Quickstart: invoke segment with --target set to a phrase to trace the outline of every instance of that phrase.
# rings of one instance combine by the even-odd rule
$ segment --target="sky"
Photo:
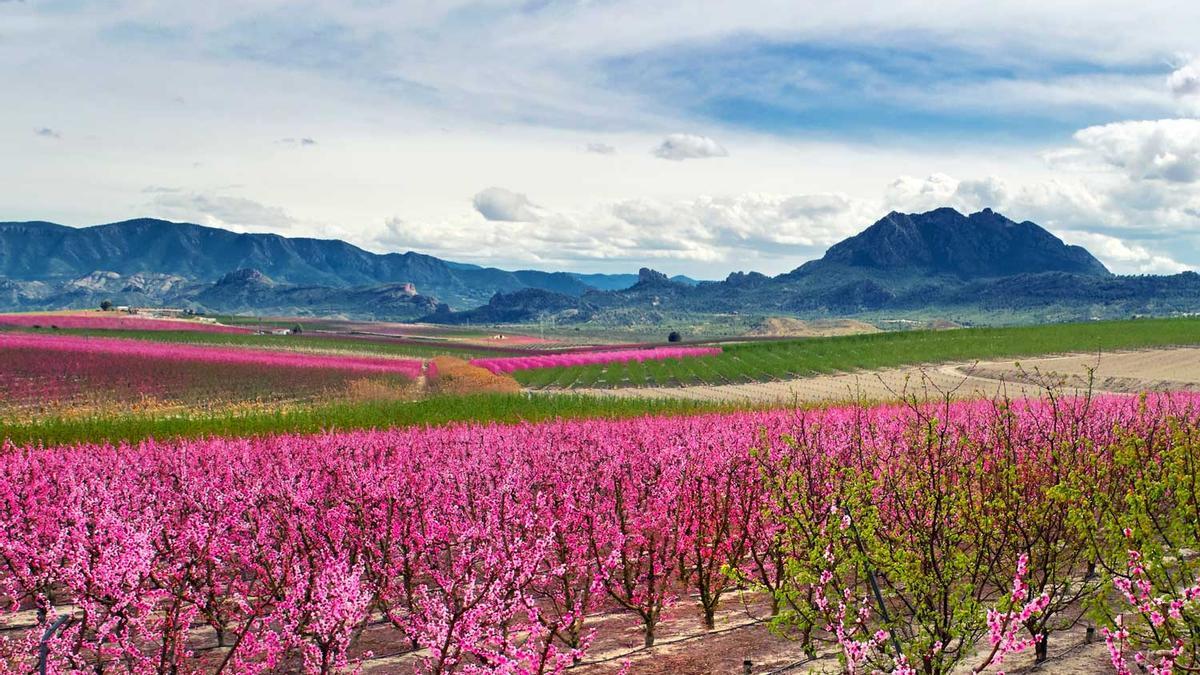
[[[892,211],[917,212],[948,205],[967,213],[990,207],[1017,221],[1033,220],[1122,273],[1175,273],[1200,264],[1200,3],[1001,0],[978,2],[740,0],[720,3],[697,0],[204,0],[0,0],[0,220],[46,220],[79,226],[150,216],[246,231],[344,239],[375,252],[416,250],[452,260],[510,268],[628,273],[641,266],[713,280],[738,270],[784,273]]]

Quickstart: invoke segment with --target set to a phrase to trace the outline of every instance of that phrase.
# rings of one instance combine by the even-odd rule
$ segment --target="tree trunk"
[[[1035,644],[1035,663],[1040,664],[1045,662],[1048,657],[1048,633],[1043,632]]]

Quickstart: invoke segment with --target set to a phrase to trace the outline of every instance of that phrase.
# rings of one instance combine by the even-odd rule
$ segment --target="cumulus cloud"
[[[214,227],[239,230],[287,230],[297,225],[298,221],[280,207],[268,205],[245,197],[216,193],[188,192],[172,188],[151,187],[146,193],[155,195],[149,206],[155,214],[174,220],[184,220]]]
[[[657,261],[668,270],[722,276],[732,269],[751,269],[777,275],[823,254],[827,247],[862,230],[891,210],[918,212],[949,206],[968,214],[989,207],[1017,221],[1032,220],[1071,243],[1085,246],[1117,273],[1173,273],[1195,266],[1185,253],[1195,247],[1190,234],[1200,230],[1200,196],[1186,185],[1132,179],[1114,169],[1105,180],[1093,180],[1092,173],[1016,183],[993,175],[961,179],[941,172],[922,178],[902,175],[889,184],[874,198],[833,193],[807,194],[748,193],[679,199],[633,198],[600,202],[578,210],[561,211],[533,206],[526,196],[495,187],[481,193],[476,206],[494,217],[454,222],[411,222],[390,219],[374,244],[388,250],[414,249],[450,258],[496,265],[528,265],[551,269],[627,269],[647,261]]]
[[[788,256],[806,258],[818,255],[829,245],[862,228],[874,214],[875,208],[839,194],[789,195],[746,194],[720,197],[702,196],[692,200],[666,202],[642,199],[621,201],[612,206],[611,214],[621,221],[645,231],[671,232],[713,249],[715,256],[735,260],[750,256]]]
[[[616,153],[616,149],[614,146],[600,142],[587,143],[585,150],[590,153],[596,154],[609,155]]]
[[[55,139],[57,140],[62,138],[60,132],[48,127],[43,127],[34,130],[34,134],[40,137]]]
[[[1122,170],[1135,180],[1159,180],[1181,183],[1192,183],[1200,180],[1200,119],[1166,119],[1158,120],[1120,122],[1085,128],[1075,133],[1074,138],[1082,148],[1104,164]]]
[[[678,161],[693,159],[720,157],[728,157],[728,151],[713,139],[706,136],[679,133],[669,135],[651,152],[656,156],[663,159]]]
[[[943,206],[954,206],[951,202],[957,189],[959,181],[953,177],[940,173],[935,173],[923,179],[911,176],[900,176],[887,186],[885,194],[885,204],[891,209],[906,212],[926,211]]]
[[[718,270],[749,269],[774,273],[790,270],[803,261],[820,255],[829,245],[861,229],[879,216],[877,205],[838,194],[743,194],[679,200],[638,198],[599,203],[578,212],[540,209],[536,220],[516,221],[489,220],[471,225],[415,222],[398,218],[387,220],[374,245],[389,250],[422,250],[441,256],[494,264],[527,265],[573,269],[607,263],[611,268],[630,269],[646,261],[712,266]]]
[[[923,179],[910,176],[900,176],[886,188],[883,204],[890,210],[909,212],[921,212],[943,207],[951,207],[968,213],[986,208],[1000,209],[1012,202],[1011,188],[1006,182],[995,176],[961,180],[943,173],[935,173]]]
[[[1067,242],[1084,246],[1115,272],[1167,274],[1190,268],[1164,252],[1174,229],[1186,230],[1188,221],[1200,226],[1198,214],[1189,214],[1191,201],[1186,191],[1164,190],[1160,184],[1142,182],[1088,183],[1077,180],[1055,179],[1015,185],[996,177],[961,180],[945,174],[935,174],[923,179],[908,176],[900,177],[889,186],[884,199],[885,208],[909,212],[947,206],[969,213],[985,208],[992,208],[1015,220],[1031,220],[1059,235]]]
[[[1200,95],[1200,58],[1194,58],[1173,71],[1167,78],[1167,86],[1173,94],[1180,97],[1196,95]]]
[[[1145,246],[1129,243],[1119,238],[1096,232],[1064,231],[1059,233],[1066,242],[1087,248],[1092,254],[1123,271],[1150,274],[1174,274],[1191,269],[1186,265],[1164,255],[1151,253]]]
[[[627,270],[636,261],[655,259],[686,261],[713,261],[711,250],[689,241],[675,233],[643,230],[596,212],[580,213],[545,213],[537,221],[486,221],[472,224],[417,222],[396,218],[389,219],[375,242],[376,247],[394,251],[412,249],[451,259],[464,260],[491,265],[524,266],[528,265],[564,269],[579,269],[581,263],[616,263]]]
[[[499,187],[489,187],[476,194],[473,199],[474,208],[486,219],[490,221],[515,222],[526,222],[537,221],[539,217],[536,206],[524,194],[518,193]]]

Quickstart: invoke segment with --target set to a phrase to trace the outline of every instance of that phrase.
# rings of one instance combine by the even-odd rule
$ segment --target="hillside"
[[[1200,311],[1200,275],[1189,272],[1171,276],[1115,276],[1086,249],[1066,244],[1034,222],[1016,222],[988,209],[969,215],[945,208],[919,214],[890,213],[860,233],[832,246],[823,257],[774,278],[755,272],[734,272],[721,282],[679,283],[655,271],[643,268],[637,283],[624,290],[586,293],[578,300],[589,308],[588,319],[606,321],[676,322],[691,314],[783,315],[806,319],[903,316],[1032,321],[1128,317],[1132,315],[1167,315]],[[511,315],[543,318],[537,307],[516,308],[520,298],[502,294],[491,301]],[[454,321],[444,313],[429,320]]]
[[[279,284],[338,289],[405,283],[414,284],[423,294],[435,297],[452,307],[465,308],[483,304],[496,292],[510,292],[526,288],[537,288],[578,297],[589,290],[623,287],[630,275],[586,275],[589,283],[572,273],[528,270],[512,271],[451,262],[415,252],[375,254],[340,240],[283,237],[279,235],[237,233],[210,227],[152,219],[138,219],[77,229],[49,222],[0,222],[0,278],[15,282],[47,282],[53,287],[98,273],[124,278],[139,275],[165,275],[199,283],[214,283],[233,270],[256,269]],[[0,301],[7,294],[0,287]],[[53,295],[54,287],[44,291]]]
[[[696,281],[643,268],[638,274],[605,275],[500,269],[453,262],[414,252],[375,254],[341,241],[237,233],[191,224],[142,219],[78,229],[46,222],[0,223],[0,310],[94,307],[104,298],[119,304],[180,306],[202,311],[320,315],[452,323],[518,323],[538,321],[616,325],[659,325],[692,315],[784,316],[800,319],[934,317],[965,321],[1040,321],[1200,312],[1200,276],[1190,272],[1171,276],[1114,276],[1086,249],[1068,245],[1034,222],[1016,222],[988,209],[967,216],[946,207],[920,214],[890,213],[861,232],[834,245],[821,257],[774,278],[755,272],[734,272],[722,281]]]
[[[1047,272],[1061,272],[1092,276],[1110,276],[1110,271],[1084,248],[1067,245],[1046,230],[1032,222],[1017,223],[988,209],[966,216],[950,208],[942,208],[923,214],[905,214],[892,212],[862,232],[832,246],[821,259],[798,269],[816,272],[829,265],[844,265],[861,269],[887,271],[906,270],[927,276],[949,274],[965,280]]]

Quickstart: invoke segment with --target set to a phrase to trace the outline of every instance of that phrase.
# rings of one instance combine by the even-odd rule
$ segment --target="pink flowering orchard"
[[[654,644],[664,615],[687,614],[709,629],[732,591],[750,589],[774,598],[773,629],[796,639],[796,653],[837,653],[845,671],[947,673],[960,666],[993,671],[1012,654],[1045,645],[1055,632],[1083,620],[1105,626],[1115,665],[1169,659],[1175,670],[1195,665],[1193,568],[1164,561],[1164,541],[1179,548],[1197,540],[1195,518],[1167,499],[1134,503],[1115,498],[1099,511],[1081,493],[1120,496],[1135,487],[1178,485],[1189,474],[1200,397],[1160,396],[856,407],[697,416],[498,425],[50,448],[4,447],[0,468],[0,661],[9,671],[28,672],[38,664],[38,643],[49,628],[47,672],[223,673],[348,671],[382,651],[425,673],[557,673],[584,659],[604,629],[590,620],[600,611],[624,611],[640,625],[646,646]],[[1091,598],[1115,598],[1100,615],[1083,618],[1068,574],[1096,577],[1084,585]],[[1166,657],[1151,628],[1172,625]],[[1162,574],[1189,573],[1187,585],[1168,585]],[[1169,532],[1147,524],[1167,515],[1177,522]],[[1163,467],[1151,476],[1134,470],[1147,462]],[[1154,555],[1127,561],[1134,544]]]
[[[413,380],[419,377],[423,364],[418,360],[315,354],[261,349],[177,344],[118,338],[0,333],[0,408],[55,402],[68,402],[83,396],[102,395],[124,400],[155,398],[197,400],[209,403],[226,399],[300,397],[340,388],[352,377],[392,377]]]
[[[290,351],[185,344],[145,341],[131,339],[83,336],[54,336],[19,334],[0,334],[0,350],[40,350],[66,359],[75,354],[117,356],[129,355],[148,360],[171,360],[213,364],[252,364],[286,368],[335,369],[366,373],[396,373],[415,377],[421,371],[422,362],[418,360],[377,357],[313,354]]]

